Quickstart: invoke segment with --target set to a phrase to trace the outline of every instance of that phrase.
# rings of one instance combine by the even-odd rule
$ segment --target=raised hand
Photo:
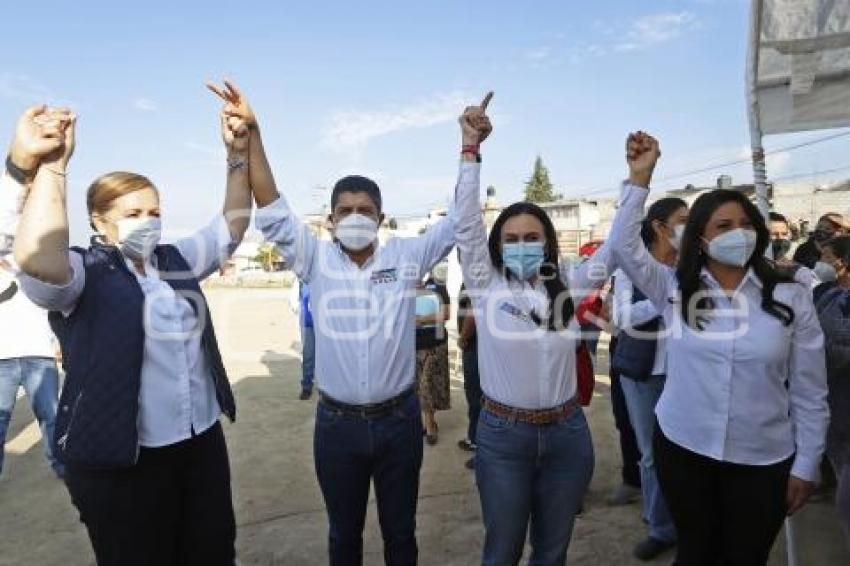
[[[13,164],[25,171],[34,174],[43,160],[54,160],[65,153],[66,138],[65,134],[68,127],[76,118],[68,109],[61,108],[49,109],[44,105],[39,105],[27,109],[19,119],[16,128],[9,154]],[[73,153],[73,135],[70,146]]]
[[[661,155],[658,141],[650,135],[641,131],[629,134],[626,143],[626,157],[630,171],[630,182],[635,185],[644,187],[648,187],[651,181],[654,169]]]
[[[229,154],[246,154],[249,148],[250,134],[247,123],[243,119],[233,116],[229,116],[223,111],[221,115],[222,135],[225,146]]]
[[[467,107],[459,119],[462,132],[463,145],[471,145],[476,146],[483,142],[492,132],[492,125],[489,118],[486,114],[487,108],[493,96],[492,90],[485,96],[480,105]]]
[[[224,87],[220,87],[212,83],[207,83],[207,88],[221,98],[225,103],[223,113],[229,117],[241,118],[249,129],[256,127],[257,123],[256,116],[243,93],[238,88],[235,84],[227,80],[223,80]]]

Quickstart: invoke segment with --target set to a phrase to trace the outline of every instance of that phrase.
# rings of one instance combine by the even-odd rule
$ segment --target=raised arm
[[[486,111],[493,94],[492,92],[485,97],[480,106],[468,107],[459,119],[462,135],[462,146],[461,174],[455,193],[455,238],[459,253],[464,282],[468,290],[483,289],[487,284],[494,273],[488,250],[486,229],[482,215],[480,200],[480,168],[477,151],[481,143],[488,137],[492,130]]]
[[[318,240],[311,230],[291,209],[285,197],[278,192],[273,174],[265,152],[259,125],[255,114],[243,93],[231,81],[224,81],[225,85],[224,89],[208,83],[208,87],[226,102],[223,112],[228,116],[243,119],[250,132],[248,167],[251,191],[258,207],[256,224],[266,239],[277,244],[286,262],[301,280],[309,281],[310,271],[318,244]]]
[[[22,208],[14,244],[14,254],[16,262],[23,273],[43,282],[54,285],[64,285],[69,283],[73,274],[69,259],[69,233],[66,200],[66,173],[68,163],[74,151],[76,116],[63,109],[49,111],[44,106],[28,109],[18,123],[13,153],[26,155],[29,160],[39,164],[30,189]]]
[[[646,248],[640,236],[640,225],[644,215],[644,208],[653,172],[661,153],[657,141],[647,134],[639,132],[630,135],[627,141],[627,159],[630,171],[629,179],[624,184],[620,206],[608,241],[618,266],[624,271],[635,287],[641,290],[660,313],[666,308],[671,289],[675,287],[675,276],[672,270],[654,259]]]
[[[473,194],[477,197],[480,189],[479,170],[480,145],[489,135],[492,129],[486,110],[493,93],[489,92],[485,97],[481,105],[468,107],[460,119],[462,133],[461,164],[454,198],[446,217],[434,225],[423,235],[412,241],[414,259],[421,267],[422,273],[429,271],[433,266],[448,254],[456,242],[459,199]]]

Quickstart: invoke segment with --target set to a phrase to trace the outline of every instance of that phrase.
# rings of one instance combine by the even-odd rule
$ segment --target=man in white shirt
[[[380,247],[376,233],[384,219],[380,189],[372,180],[357,176],[344,177],[335,185],[331,200],[334,241],[320,241],[292,211],[286,199],[278,193],[256,127],[252,130],[250,171],[251,183],[258,206],[257,225],[268,240],[275,242],[299,279],[310,285],[312,311],[315,328],[316,368],[320,398],[316,420],[314,447],[317,475],[325,499],[330,525],[329,549],[331,565],[362,564],[362,534],[370,488],[373,478],[387,564],[416,564],[418,551],[415,536],[415,520],[423,446],[419,404],[415,390],[415,344],[414,311],[416,283],[454,246],[454,212],[417,238],[392,239]],[[479,145],[492,130],[484,112],[490,96],[478,107],[469,107],[461,118],[464,142],[457,192],[479,191]],[[246,104],[235,104],[231,112],[254,125],[253,114]]]
[[[58,403],[59,379],[55,357],[56,347],[48,321],[47,312],[33,304],[19,288],[12,266],[4,260],[0,260],[0,348],[0,471],[2,471],[4,456],[4,444],[19,388],[23,388],[41,428],[45,456],[58,477],[64,477],[64,469],[54,456],[51,447]]]
[[[17,223],[17,213],[26,193],[32,170],[38,166],[27,159],[30,153],[22,147],[22,139],[37,140],[41,143],[57,143],[37,136],[20,135],[17,131],[0,181],[0,221],[0,429],[0,473],[2,471],[7,433],[19,389],[23,387],[41,429],[45,456],[58,478],[64,478],[65,469],[53,454],[52,442],[58,403],[59,377],[55,357],[57,346],[48,322],[47,312],[33,304],[22,291],[16,278],[17,270],[12,262],[11,248]],[[31,108],[16,125],[19,132],[23,128],[36,128],[36,112]]]

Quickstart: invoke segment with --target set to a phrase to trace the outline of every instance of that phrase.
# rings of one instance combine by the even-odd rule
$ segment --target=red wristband
[[[471,154],[477,156],[480,154],[480,145],[463,145],[462,147],[461,154]]]

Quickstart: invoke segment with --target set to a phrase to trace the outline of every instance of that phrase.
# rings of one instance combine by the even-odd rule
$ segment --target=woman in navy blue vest
[[[676,530],[659,487],[654,466],[652,444],[655,421],[655,407],[665,384],[666,366],[664,327],[660,315],[653,305],[622,271],[618,270],[614,276],[614,298],[613,322],[620,330],[617,347],[611,364],[619,374],[629,417],[641,455],[640,468],[644,515],[650,527],[649,536],[636,547],[634,553],[639,560],[651,560],[675,544]],[[641,238],[655,260],[672,267],[676,263],[688,212],[687,204],[679,198],[670,197],[658,200],[650,206],[641,226]]]
[[[248,168],[249,132],[243,121],[222,114],[222,131],[227,153],[227,187],[222,214],[190,237],[169,245],[160,244],[160,202],[158,190],[145,176],[127,172],[108,173],[94,181],[87,193],[89,220],[97,234],[87,249],[69,248],[66,197],[66,167],[74,149],[75,118],[66,123],[62,148],[42,159],[21,215],[14,251],[22,271],[22,287],[34,302],[51,311],[51,323],[61,343],[67,376],[60,399],[55,438],[56,452],[67,468],[67,487],[88,531],[98,565],[233,565],[235,530],[227,449],[219,420],[221,413],[235,419],[234,400],[221,359],[209,313],[199,282],[215,271],[240,241],[248,225],[252,204]]]

